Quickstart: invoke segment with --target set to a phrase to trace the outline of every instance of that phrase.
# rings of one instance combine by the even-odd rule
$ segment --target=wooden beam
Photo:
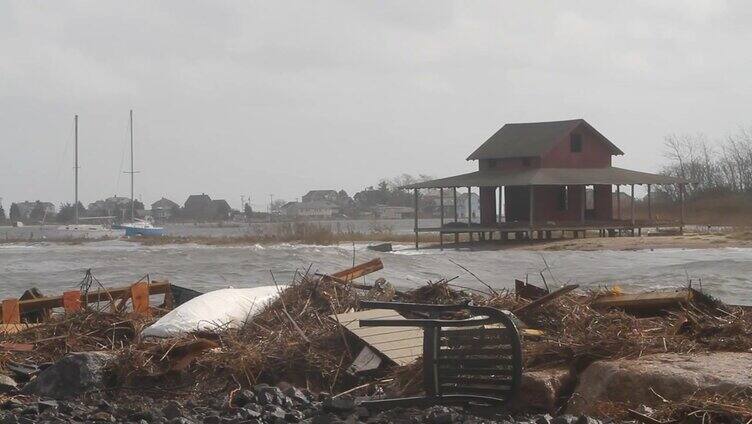
[[[587,186],[583,184],[582,189],[582,191],[581,196],[582,194],[581,205],[581,222],[584,223],[585,221],[585,216],[586,208],[587,204],[586,199]]]
[[[468,228],[471,226],[472,222],[472,214],[471,187],[467,187],[468,192],[468,196],[467,200],[468,204],[468,216],[467,218],[468,222]]]
[[[7,324],[20,324],[20,316],[19,299],[6,299],[2,301],[2,323]]]
[[[617,205],[617,219],[621,221],[621,198],[620,193],[621,195],[620,189],[620,185],[616,185]]]
[[[363,263],[351,268],[337,272],[330,275],[342,280],[349,281],[377,271],[383,269],[383,263],[379,257],[368,262]]]
[[[62,306],[66,313],[70,313],[78,311],[82,309],[81,296],[81,292],[79,290],[64,292],[62,298]]]
[[[616,308],[628,310],[643,311],[653,311],[658,312],[664,309],[669,308],[688,303],[693,297],[693,291],[686,289],[682,289],[671,291],[660,291],[647,293],[631,294],[611,295],[599,297],[591,303],[591,306],[597,308]]]
[[[529,310],[535,309],[546,303],[547,303],[561,296],[578,288],[580,285],[574,284],[565,286],[546,295],[540,298],[513,311],[513,313],[517,314],[525,312]]]
[[[634,226],[635,224],[635,194],[634,189],[635,191],[635,186],[633,183],[631,186],[631,192],[630,211],[630,215],[631,225]],[[634,231],[634,228],[631,230]]]
[[[130,289],[130,296],[132,300],[132,306],[135,313],[140,315],[149,316],[151,313],[149,305],[149,290],[148,283],[144,281],[132,285]]]
[[[503,204],[503,186],[499,186],[498,189],[499,194],[498,195],[498,217],[497,221],[498,223],[502,223],[502,215],[504,215]]]
[[[529,186],[529,220],[530,232],[529,236],[531,240],[532,238],[532,229],[534,225],[534,186],[530,185],[532,186]]]
[[[453,195],[454,217],[454,223],[458,222],[458,203],[457,188],[453,186]],[[459,245],[459,233],[455,233],[455,245]]]
[[[444,206],[444,189],[440,187],[440,223],[441,228],[443,228],[445,219]]]
[[[19,309],[21,313],[35,310],[57,308],[63,307],[63,295],[18,301]],[[109,301],[111,298],[118,299],[130,293],[130,286],[125,287],[113,288],[104,290],[90,291],[87,296],[81,295],[81,304],[95,303],[101,301]],[[149,287],[149,295],[166,294],[170,290],[171,284],[167,281],[152,281]]]

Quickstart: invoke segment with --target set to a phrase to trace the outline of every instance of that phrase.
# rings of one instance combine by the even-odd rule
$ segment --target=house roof
[[[529,123],[516,123],[506,124],[493,135],[470,155],[466,160],[493,159],[498,159],[520,157],[538,157],[545,153],[573,131],[581,126],[589,130],[608,146],[613,155],[623,155],[622,151],[583,119],[575,119],[572,120]]]
[[[179,207],[179,205],[169,199],[162,197],[161,199],[153,203],[152,204],[152,208],[167,207],[172,208]]]
[[[405,189],[466,187],[530,186],[535,185],[574,185],[617,184],[623,185],[638,184],[650,184],[661,185],[685,183],[690,182],[679,178],[630,170],[616,167],[598,168],[534,168],[510,172],[488,171],[478,171],[419,183],[401,187]]]
[[[300,209],[339,209],[339,206],[333,203],[326,201],[314,201],[310,202],[302,202],[298,204]]]

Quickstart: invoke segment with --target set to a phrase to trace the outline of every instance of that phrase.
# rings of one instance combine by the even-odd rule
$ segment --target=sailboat
[[[133,111],[130,109],[130,118],[129,122],[130,136],[130,171],[125,172],[130,174],[131,191],[130,194],[131,218],[131,222],[122,224],[118,227],[125,230],[125,236],[160,236],[164,235],[164,228],[155,226],[150,221],[135,218],[134,199],[134,174],[138,171],[134,171],[134,159],[133,136]]]
[[[79,171],[78,154],[78,115],[74,115],[75,138],[74,145],[74,154],[75,196],[73,205],[74,211],[74,223],[58,227],[59,230],[71,231],[85,231],[84,236],[97,236],[101,237],[110,235],[109,229],[97,224],[80,224],[80,219],[78,207],[79,202],[78,195],[78,175]],[[46,211],[43,220],[46,219]]]

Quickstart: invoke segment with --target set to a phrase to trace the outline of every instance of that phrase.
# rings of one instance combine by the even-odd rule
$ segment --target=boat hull
[[[125,231],[125,236],[160,236],[164,235],[164,229],[156,227],[149,228],[129,227],[124,227]]]

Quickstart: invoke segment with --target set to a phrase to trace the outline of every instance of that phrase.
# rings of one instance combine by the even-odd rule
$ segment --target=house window
[[[582,151],[582,136],[579,134],[571,134],[570,137],[570,148],[571,152],[576,153],[578,153]]]
[[[522,158],[522,165],[525,167],[529,167],[531,163],[530,158],[529,158],[525,157],[527,158]]]
[[[561,186],[560,188],[559,186],[558,201],[558,210],[560,211],[564,211],[568,210],[568,204],[569,200],[568,191],[568,186]]]

